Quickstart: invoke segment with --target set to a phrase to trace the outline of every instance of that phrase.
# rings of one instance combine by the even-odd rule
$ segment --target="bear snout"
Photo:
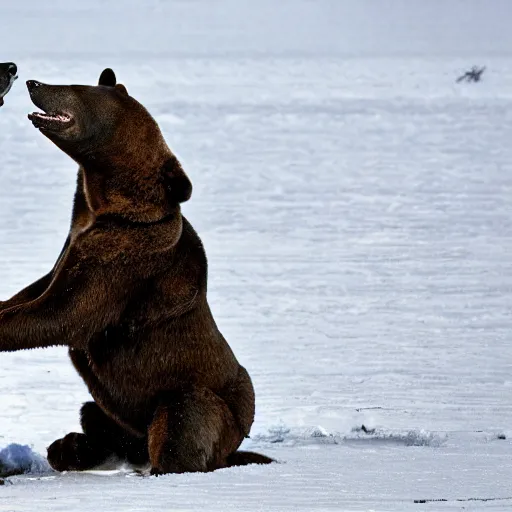
[[[43,85],[42,83],[35,80],[28,80],[26,83],[28,89],[30,93],[37,88]]]

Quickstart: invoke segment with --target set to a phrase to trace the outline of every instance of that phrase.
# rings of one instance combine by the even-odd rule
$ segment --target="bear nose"
[[[17,73],[17,66],[13,63],[9,63],[8,66],[8,72],[9,72],[11,76],[15,76]]]
[[[32,91],[43,84],[40,82],[33,80],[28,80],[26,83],[27,87],[29,91]]]

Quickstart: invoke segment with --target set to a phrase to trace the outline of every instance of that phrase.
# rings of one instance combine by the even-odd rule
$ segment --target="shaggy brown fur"
[[[233,465],[272,462],[266,456],[236,451],[249,433],[254,417],[254,392],[249,374],[239,363],[214,322],[207,300],[207,261],[201,241],[180,210],[180,203],[189,199],[192,187],[178,160],[168,148],[153,117],[116,82],[114,72],[105,69],[97,86],[51,86],[32,81],[27,82],[33,103],[48,114],[35,113],[29,116],[36,127],[80,165],[70,233],[53,271],[0,306],[0,351],[10,351],[67,344],[72,362],[87,385],[95,402],[86,403],[81,410],[82,433],[72,433],[48,447],[48,461],[57,470],[84,470],[98,465],[114,453],[137,465],[150,462],[152,474],[210,471]]]

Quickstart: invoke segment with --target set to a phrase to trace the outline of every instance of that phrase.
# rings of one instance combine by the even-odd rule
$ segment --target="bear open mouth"
[[[66,129],[73,124],[73,119],[70,115],[63,113],[57,113],[53,114],[49,113],[34,112],[34,113],[28,115],[29,120],[31,120],[34,126],[39,129],[43,129],[53,131],[60,131]]]

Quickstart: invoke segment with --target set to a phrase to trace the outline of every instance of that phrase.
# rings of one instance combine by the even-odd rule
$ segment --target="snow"
[[[33,452],[29,446],[25,446],[14,443],[0,450],[0,473],[4,475],[21,472],[22,474],[27,473],[35,474],[48,472],[50,468],[46,459],[40,455]]]
[[[409,510],[508,510],[512,505],[512,353],[510,347],[512,288],[512,69],[511,6],[506,0],[484,1],[355,0],[236,1],[148,1],[143,8],[131,0],[119,5],[101,0],[40,2],[30,0],[2,6],[3,58],[17,62],[20,75],[0,112],[0,300],[49,271],[66,237],[77,166],[32,128],[25,115],[33,109],[22,81],[30,78],[53,83],[94,83],[103,68],[111,65],[130,92],[152,111],[195,185],[194,194],[183,210],[204,241],[210,262],[209,297],[218,325],[253,378],[257,395],[257,417],[246,447],[279,459],[280,464],[223,470],[210,474],[140,478],[124,467],[117,471],[57,474],[44,467],[45,446],[68,432],[77,430],[79,405],[90,398],[62,348],[0,355],[0,462],[23,469],[33,464],[28,474],[9,478],[0,490],[0,509],[9,511],[170,510],[248,511]],[[487,65],[482,84],[454,84],[456,77],[473,65]],[[449,500],[414,505],[414,500]]]

